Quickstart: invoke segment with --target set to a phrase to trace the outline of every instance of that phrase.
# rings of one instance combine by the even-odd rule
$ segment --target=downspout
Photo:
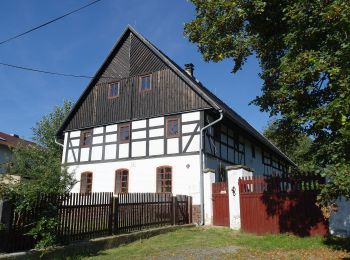
[[[63,149],[64,147],[64,145],[58,142],[55,136],[54,139],[55,144],[56,144],[62,147]]]
[[[200,225],[204,225],[204,174],[204,166],[203,147],[203,136],[204,130],[205,130],[210,127],[217,123],[223,119],[223,112],[220,108],[219,113],[220,113],[220,117],[216,120],[203,127],[200,131],[200,192],[201,220]]]

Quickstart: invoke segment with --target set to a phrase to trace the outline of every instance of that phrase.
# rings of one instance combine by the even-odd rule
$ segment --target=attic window
[[[126,143],[130,141],[130,125],[128,124],[123,124],[125,125],[120,125],[119,128],[119,134],[120,140],[119,138],[119,143]]]
[[[140,90],[142,91],[146,91],[151,90],[151,74],[146,75],[142,76],[140,78]]]
[[[114,82],[116,83],[111,83],[109,86],[109,90],[108,97],[111,98],[119,97],[120,83],[118,82]]]
[[[86,130],[85,130],[81,132],[81,136],[80,143],[82,147],[90,146],[92,143],[92,130],[90,129]]]
[[[178,137],[180,134],[180,122],[179,117],[171,117],[166,119],[166,136],[167,138]]]

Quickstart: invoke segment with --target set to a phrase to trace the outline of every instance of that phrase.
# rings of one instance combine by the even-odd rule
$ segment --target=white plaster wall
[[[89,160],[89,156],[90,150],[89,148],[82,148],[81,151],[80,157],[80,161],[87,161]]]
[[[149,137],[160,137],[164,136],[164,128],[159,128],[157,129],[150,129],[149,132]]]
[[[146,138],[146,131],[134,131],[136,132],[132,132],[132,138],[133,140],[137,139],[141,139]]]
[[[158,139],[160,140],[150,140],[149,143],[149,154],[150,156],[155,155],[159,155],[164,154],[164,140],[162,139]]]
[[[167,154],[170,154],[179,153],[179,138],[170,138],[172,139],[167,139]]]
[[[76,162],[78,159],[78,153],[79,149],[73,149],[68,151],[67,161],[70,162]]]
[[[80,137],[81,131],[77,130],[79,131],[74,131],[70,132],[70,136],[71,138]]]
[[[107,144],[109,142],[116,142],[117,140],[117,134],[110,134],[106,135],[106,140]]]
[[[102,148],[104,147],[100,146],[93,146],[91,150],[91,160],[101,160],[102,158]]]
[[[344,198],[340,198],[342,199],[337,200],[338,210],[337,212],[333,213],[330,219],[329,224],[329,229],[331,234],[334,235],[345,237],[350,237],[350,201],[346,201]]]
[[[194,132],[195,129],[197,125],[197,123],[193,123],[195,124],[182,125],[182,133],[189,133]]]
[[[125,158],[129,157],[129,143],[125,143],[123,144],[119,144],[119,158]]]
[[[103,142],[103,136],[95,136],[97,137],[93,137],[93,142],[91,143],[96,144],[102,144]]]
[[[116,144],[112,144],[110,145],[106,145],[105,148],[105,158],[106,160],[111,159],[116,159],[116,152],[117,146]]]
[[[103,127],[98,127],[93,129],[93,134],[96,134],[94,135],[98,134],[102,134],[103,132]]]
[[[136,121],[133,121],[132,124],[132,129],[146,128],[146,120],[140,120]]]
[[[156,117],[158,118],[153,118],[149,119],[149,126],[151,127],[155,126],[159,126],[164,125],[164,117]]]
[[[198,111],[194,112],[186,113],[182,114],[182,122],[186,122],[191,121],[200,120],[200,111]]]
[[[174,195],[180,194],[192,196],[194,205],[200,204],[199,189],[199,155],[190,155],[186,156],[175,156],[137,160],[130,160],[115,162],[97,163],[74,166],[69,166],[68,171],[74,174],[77,181],[71,192],[79,192],[80,188],[80,176],[82,172],[87,171],[93,172],[92,192],[114,192],[114,183],[115,171],[121,168],[125,168],[129,169],[129,192],[156,192],[156,168],[163,165],[172,166],[173,172],[173,180],[172,186]]]
[[[146,156],[146,141],[144,141],[134,142],[136,141],[132,142],[132,156],[135,157]]]
[[[199,151],[200,147],[200,136],[199,134],[194,136],[189,146],[188,147],[186,152],[192,152]],[[189,136],[183,136],[182,139],[182,144],[183,152],[185,148],[190,140],[191,137]]]
[[[70,141],[70,145],[69,143],[70,147],[75,146],[73,147],[79,146],[80,142],[80,139],[71,139]]]
[[[114,125],[110,125],[106,126],[106,132],[116,132],[118,129],[118,125],[116,124],[112,124]]]
[[[206,172],[203,177],[204,179],[204,219],[205,225],[212,225],[213,223],[213,208],[212,189],[212,183],[216,182],[215,181],[215,172]]]
[[[118,124],[97,127],[93,128],[93,134],[98,136],[93,136],[92,141],[93,147],[90,149],[80,148],[80,137],[81,131],[74,131],[70,132],[70,140],[65,141],[64,149],[69,149],[67,160],[68,163],[75,163],[74,154],[78,161],[82,162],[102,160],[102,152],[104,151],[105,155],[105,159],[109,160],[116,159],[124,159],[130,157],[139,157],[149,155],[151,156],[165,154],[174,154],[184,152],[195,152],[199,151],[199,134],[195,133],[194,137],[191,139],[192,134],[197,126],[200,119],[200,111],[181,114],[181,119],[183,123],[181,126],[181,133],[188,135],[175,138],[164,138],[165,122],[165,116],[148,119],[148,124],[146,119],[131,122],[131,139],[129,143],[121,144],[116,146],[114,145],[118,140]],[[150,151],[145,151],[146,145],[140,139],[145,139],[148,131],[149,138],[154,139],[149,141]],[[133,148],[137,149],[130,154],[128,150]],[[72,146],[82,150],[72,150]],[[180,151],[180,140],[182,143],[182,151]],[[101,145],[103,148],[92,148]],[[145,130],[149,124],[150,129]],[[65,159],[66,153],[64,153],[63,160]],[[67,132],[64,137],[67,138]]]

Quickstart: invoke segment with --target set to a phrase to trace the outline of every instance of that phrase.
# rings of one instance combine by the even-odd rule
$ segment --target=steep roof
[[[113,53],[115,53],[116,49],[120,47],[124,38],[131,32],[136,36],[156,55],[166,64],[207,102],[216,110],[222,110],[226,116],[232,120],[237,125],[247,132],[253,137],[265,145],[277,154],[279,155],[295,166],[295,163],[291,160],[265,137],[260,133],[236,112],[216,96],[207,88],[194,78],[189,75],[178,65],[132,27],[129,24],[121,36],[104,61],[102,65],[96,73],[74,106],[57,133],[58,136],[61,136],[66,126],[81,102],[83,102],[84,98],[94,86],[102,74],[105,67],[108,62],[112,57]]]
[[[1,132],[0,133],[0,145],[4,145],[10,147],[12,147],[20,143],[27,145],[32,145],[36,143],[19,138],[17,135],[12,135]]]

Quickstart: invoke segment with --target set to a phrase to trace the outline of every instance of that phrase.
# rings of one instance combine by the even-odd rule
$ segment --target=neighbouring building
[[[18,143],[22,143],[26,145],[33,144],[35,143],[19,138],[19,136],[15,134],[8,134],[1,132],[0,133],[0,174],[5,174],[5,166],[4,164],[9,161],[12,157],[12,153],[11,149],[17,145]]]
[[[201,199],[200,192],[201,187],[200,131],[203,127],[223,116],[222,120],[205,130],[203,140],[204,168],[216,169],[216,182],[224,179],[224,165],[244,165],[253,169],[257,175],[287,172],[289,168],[296,166],[291,160],[246,121],[200,83],[193,75],[193,64],[186,64],[184,69],[180,67],[151,43],[129,26],[117,42],[79,99],[59,130],[56,136],[64,140],[64,146],[62,162],[73,173],[78,181],[72,192],[154,192],[191,195],[193,199],[194,218],[199,217]]]

